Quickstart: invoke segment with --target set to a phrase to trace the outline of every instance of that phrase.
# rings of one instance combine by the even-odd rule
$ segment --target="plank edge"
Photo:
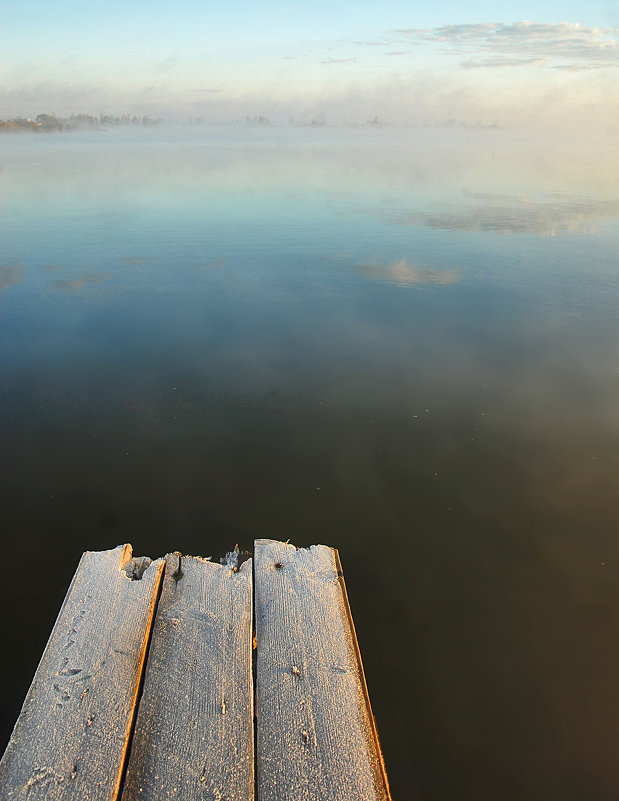
[[[386,769],[385,761],[383,755],[375,719],[372,709],[358,641],[345,583],[343,571],[338,549],[332,548],[340,590],[350,629],[352,643],[357,664],[359,678],[368,716],[370,726],[380,770],[380,774],[386,801],[392,801]]]

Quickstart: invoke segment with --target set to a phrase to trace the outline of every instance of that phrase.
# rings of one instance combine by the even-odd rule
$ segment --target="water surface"
[[[257,536],[339,547],[394,797],[428,800],[617,799],[619,791],[616,745],[619,732],[619,547],[617,542],[619,451],[618,265],[619,205],[617,158],[611,141],[556,144],[505,131],[195,128],[2,138],[0,296],[0,385],[4,538],[2,728],[6,740],[81,552],[132,541],[136,553],[155,556],[174,550],[218,557],[236,543],[248,548]]]

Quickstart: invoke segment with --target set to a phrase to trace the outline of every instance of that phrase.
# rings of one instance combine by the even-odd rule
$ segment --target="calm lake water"
[[[217,558],[236,543],[249,549],[257,536],[339,547],[394,798],[428,801],[616,800],[619,796],[619,314],[619,159],[616,139],[574,142],[535,139],[507,131],[187,128],[3,137],[1,144],[0,379],[3,546],[1,732],[6,742],[81,551],[131,542],[137,555],[159,556],[172,549]]]

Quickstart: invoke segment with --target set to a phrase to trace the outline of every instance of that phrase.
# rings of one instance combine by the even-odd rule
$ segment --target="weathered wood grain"
[[[255,590],[257,657],[256,691],[257,731],[256,758],[257,801],[384,801],[390,797],[337,552],[323,545],[297,550],[293,545],[258,539],[255,543]]]
[[[106,552],[86,552],[82,557],[33,680],[0,767],[0,786],[2,799],[26,799],[30,801],[113,801],[117,798],[151,624],[163,567],[161,560],[150,565],[140,580],[131,580],[123,568],[126,564],[135,576],[147,565],[131,562],[132,546],[126,545]]]
[[[253,761],[252,602],[252,560],[243,563],[238,571],[197,558],[174,555],[167,555],[163,587],[156,615],[144,683],[122,797],[123,801],[174,799],[212,801],[249,801],[254,798]]]

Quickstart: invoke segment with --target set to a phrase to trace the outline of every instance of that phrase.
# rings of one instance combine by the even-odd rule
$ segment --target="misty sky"
[[[263,113],[275,121],[314,119],[331,123],[362,122],[377,116],[386,122],[410,123],[448,119],[513,126],[586,125],[615,134],[619,120],[619,0],[578,0],[467,4],[454,0],[414,2],[403,0],[316,0],[310,3],[232,1],[227,4],[192,0],[133,0],[4,0],[1,39],[0,117],[46,113],[134,113],[183,119],[198,117],[219,122]]]

